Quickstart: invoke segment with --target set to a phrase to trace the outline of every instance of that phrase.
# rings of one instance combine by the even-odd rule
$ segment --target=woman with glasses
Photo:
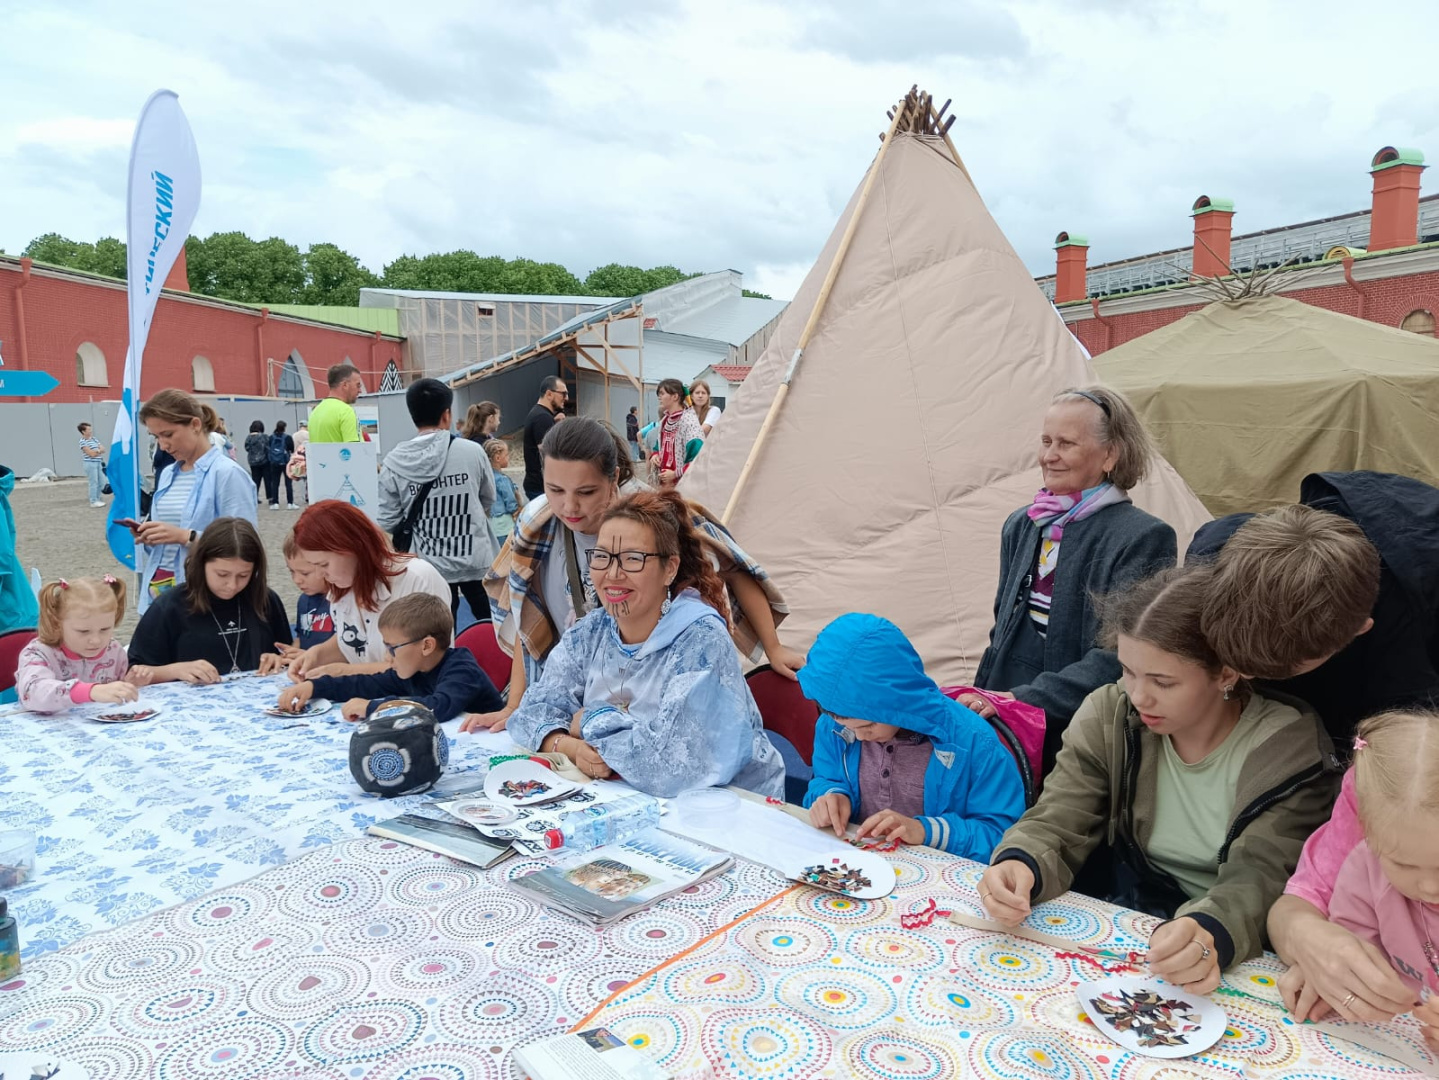
[[[602,607],[565,633],[508,725],[514,740],[532,751],[565,753],[590,777],[620,775],[635,789],[666,798],[688,789],[733,783],[766,796],[782,797],[784,777],[782,760],[765,735],[758,709],[746,685],[727,624],[724,585],[708,561],[705,540],[692,524],[690,506],[674,492],[642,492],[622,500],[604,511],[596,545],[585,555]]]
[[[317,646],[290,654],[290,674],[297,682],[323,675],[356,674],[385,670],[389,665],[379,624],[380,616],[387,606],[401,596],[424,591],[450,603],[450,588],[435,568],[415,555],[394,552],[388,537],[357,507],[338,500],[325,500],[308,506],[297,521],[293,534],[298,556],[321,571],[328,586],[335,635]]]
[[[645,490],[636,479],[624,440],[603,424],[585,417],[567,420],[547,433],[541,447],[544,494],[526,505],[486,580],[500,645],[513,657],[507,704],[498,712],[468,716],[461,730],[501,730],[519,704],[527,686],[536,680],[560,636],[581,617],[601,606],[585,553],[596,546],[602,516],[622,495]],[[774,669],[790,677],[804,662],[803,655],[782,645],[776,627],[788,612],[780,593],[725,529],[695,505],[685,504],[727,593],[723,607],[731,624],[734,647],[752,659],[767,658]]]
[[[975,685],[1042,708],[1047,716],[1043,771],[1049,773],[1071,718],[1088,694],[1119,679],[1121,669],[1113,651],[1096,645],[1100,617],[1093,598],[1114,594],[1129,584],[1176,563],[1176,535],[1168,524],[1133,506],[1128,492],[1144,478],[1154,454],[1148,433],[1125,397],[1112,389],[1093,386],[1064,390],[1055,397],[1043,420],[1038,457],[1044,483],[1031,504],[1012,513],[1002,529],[1000,581],[995,603],[996,622],[975,676]],[[973,694],[957,699],[985,718],[995,715],[995,705]]]

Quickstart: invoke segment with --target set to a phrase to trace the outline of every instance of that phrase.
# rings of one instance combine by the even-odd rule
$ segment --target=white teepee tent
[[[794,647],[807,648],[823,625],[847,611],[868,611],[890,618],[910,636],[934,677],[956,684],[972,677],[992,625],[1001,524],[1012,510],[1029,502],[1040,483],[1036,458],[1039,426],[1051,397],[1064,387],[1096,382],[1094,370],[986,209],[927,97],[912,90],[896,111],[877,156],[765,350],[681,484],[684,495],[726,516],[738,540],[773,576],[792,610],[782,634]],[[1208,514],[1169,465],[1161,463],[1133,495],[1138,503],[1176,528],[1181,551]]]

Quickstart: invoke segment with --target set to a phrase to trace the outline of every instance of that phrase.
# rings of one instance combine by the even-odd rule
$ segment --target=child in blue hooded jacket
[[[813,777],[803,802],[815,827],[829,827],[842,836],[851,819],[861,820],[858,837],[874,836],[935,847],[977,861],[988,861],[999,838],[1025,811],[1021,776],[1010,754],[986,720],[946,696],[926,673],[913,645],[893,623],[871,614],[847,614],[833,621],[819,635],[797,677],[806,696],[820,706],[813,753]]]

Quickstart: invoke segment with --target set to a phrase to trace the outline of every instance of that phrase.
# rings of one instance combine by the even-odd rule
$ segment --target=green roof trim
[[[1056,236],[1055,246],[1056,250],[1063,247],[1087,247],[1091,245],[1087,237],[1077,233],[1061,232]]]
[[[1224,198],[1204,196],[1200,196],[1193,205],[1191,217],[1210,212],[1222,212],[1233,213],[1235,208],[1233,200]]]
[[[1386,146],[1380,149],[1374,156],[1371,163],[1371,172],[1376,172],[1403,165],[1424,167],[1424,156],[1421,150],[1411,148]]]
[[[256,307],[266,306],[274,314],[285,315],[338,325],[349,329],[372,333],[377,331],[383,334],[396,337],[400,336],[398,308],[368,308],[318,305],[273,304],[269,305],[250,305]]]

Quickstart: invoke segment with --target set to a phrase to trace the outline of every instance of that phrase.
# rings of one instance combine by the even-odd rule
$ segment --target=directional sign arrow
[[[37,397],[46,395],[59,385],[59,381],[48,372],[41,370],[32,370],[20,371],[0,369],[0,397]]]

